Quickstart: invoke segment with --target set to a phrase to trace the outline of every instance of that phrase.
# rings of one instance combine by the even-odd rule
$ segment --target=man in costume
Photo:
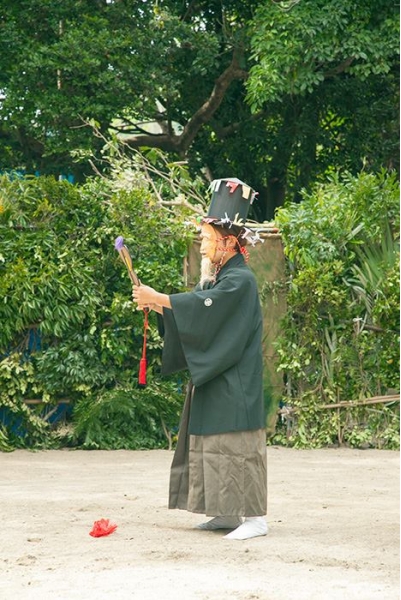
[[[214,517],[197,527],[204,530],[231,529],[225,539],[247,539],[266,534],[267,484],[265,421],[262,378],[262,316],[255,277],[246,264],[248,256],[245,246],[247,242],[255,243],[260,237],[244,225],[250,205],[256,194],[250,187],[237,179],[224,179],[212,181],[212,198],[209,210],[201,225],[201,281],[192,292],[167,295],[145,285],[133,286],[133,298],[140,308],[153,308],[163,315],[164,337],[162,372],[168,374],[188,368],[190,374],[190,383],[181,421],[178,441],[171,468],[169,500],[169,508],[177,508]]]

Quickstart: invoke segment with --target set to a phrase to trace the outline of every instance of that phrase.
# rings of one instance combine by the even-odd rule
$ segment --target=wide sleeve
[[[170,296],[173,313],[182,348],[194,385],[199,386],[219,375],[239,362],[256,323],[255,316],[260,309],[256,283],[249,269],[243,269],[223,278],[211,289],[194,291],[189,293],[175,294]]]
[[[162,358],[162,366],[161,371],[163,375],[168,375],[188,368],[174,316],[173,311],[170,309],[165,308],[163,311],[163,334],[164,340]]]

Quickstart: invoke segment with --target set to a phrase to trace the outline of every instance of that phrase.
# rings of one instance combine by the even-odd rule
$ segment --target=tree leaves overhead
[[[161,11],[154,11],[151,3],[137,2],[77,2],[69,0],[61,4],[17,1],[0,31],[1,52],[14,39],[25,40],[8,52],[8,74],[2,73],[5,96],[2,108],[2,117],[13,121],[13,126],[20,126],[53,151],[62,151],[64,147],[80,143],[84,137],[90,137],[91,133],[84,128],[83,119],[96,118],[103,128],[109,126],[112,120],[128,116],[132,119],[155,120],[159,118],[155,99],[159,101],[165,110],[172,111],[172,118],[180,117],[172,104],[189,82],[188,77],[201,77],[212,65],[217,49],[215,35],[189,27],[177,17]]]
[[[158,148],[171,155],[172,160],[188,160],[192,175],[201,175],[205,180],[232,175],[244,180],[260,192],[251,217],[261,220],[273,218],[275,209],[287,199],[301,199],[301,190],[341,167],[356,172],[364,169],[398,168],[399,145],[397,100],[399,91],[398,44],[399,23],[396,7],[390,0],[301,0],[297,2],[265,0],[158,0],[66,0],[60,3],[48,0],[0,0],[0,136],[0,169],[19,168],[32,173],[73,173],[78,181],[93,172],[87,162],[78,163],[76,150],[101,155],[101,143],[86,123],[95,120],[102,135],[123,134],[125,143],[133,149]]]
[[[260,109],[266,101],[278,99],[284,94],[294,95],[311,93],[326,80],[341,74],[346,74],[362,79],[375,75],[386,74],[391,70],[394,58],[398,52],[398,19],[394,4],[386,0],[373,4],[362,0],[347,2],[340,0],[302,0],[290,12],[283,12],[277,5],[267,2],[260,5],[253,22],[252,47],[252,57],[256,64],[251,68],[248,83],[248,99],[254,110]]]

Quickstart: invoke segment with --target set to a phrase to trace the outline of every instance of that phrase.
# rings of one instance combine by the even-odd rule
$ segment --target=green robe
[[[208,289],[196,289],[191,292],[170,295],[172,309],[164,309],[164,342],[162,366],[162,374],[169,374],[185,369],[189,370],[194,389],[190,411],[188,434],[207,435],[265,428],[264,404],[263,400],[262,317],[256,281],[252,272],[246,265],[242,255],[236,254],[222,267],[213,286]]]

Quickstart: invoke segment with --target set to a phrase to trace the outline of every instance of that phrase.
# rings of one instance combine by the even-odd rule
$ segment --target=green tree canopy
[[[131,148],[159,148],[175,159],[188,160],[192,174],[203,174],[204,179],[234,175],[250,183],[260,193],[254,216],[259,220],[271,218],[285,197],[298,199],[300,190],[339,166],[357,173],[361,168],[398,167],[398,14],[392,1],[302,0],[292,3],[273,0],[198,1],[86,0],[66,0],[62,3],[45,0],[1,0],[0,35],[0,132],[3,142],[0,152],[0,169],[20,168],[30,172],[53,173],[72,172],[78,180],[91,172],[87,162],[75,163],[72,154],[79,150],[94,152],[100,158],[101,142],[86,123],[95,120],[102,135],[117,131]]]

